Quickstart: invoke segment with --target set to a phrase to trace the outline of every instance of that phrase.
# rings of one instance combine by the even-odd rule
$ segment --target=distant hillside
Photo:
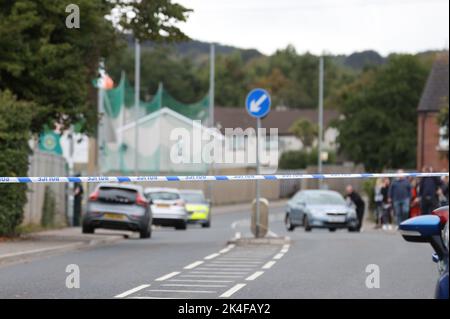
[[[189,41],[171,44],[166,45],[174,48],[175,54],[182,58],[189,58],[195,61],[200,61],[205,59],[209,56],[210,52],[210,43],[194,40]],[[264,55],[256,49],[243,49],[232,46],[219,44],[216,43],[215,46],[216,54],[222,54],[227,55],[237,51],[241,53],[243,60],[246,62],[254,58],[258,58]],[[149,42],[144,42],[142,45],[143,50],[153,48],[155,45],[155,43]],[[127,40],[129,46],[132,47],[134,44],[133,39],[129,38]]]
[[[346,57],[343,62],[344,65],[353,69],[361,70],[365,67],[370,66],[375,66],[383,64],[386,62],[386,59],[377,52],[372,50],[366,50],[368,51],[356,52]]]

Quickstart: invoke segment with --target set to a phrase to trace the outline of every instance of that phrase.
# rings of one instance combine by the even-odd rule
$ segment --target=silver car
[[[145,188],[145,197],[151,201],[151,207],[153,215],[153,225],[174,227],[178,230],[186,230],[187,228],[188,214],[185,207],[185,201],[182,199],[178,190],[173,188]]]
[[[296,193],[288,203],[286,210],[285,223],[287,231],[292,231],[299,226],[303,226],[306,231],[310,231],[314,228],[328,228],[331,232],[339,228],[346,228],[350,231],[354,231],[357,226],[357,221],[356,212],[354,208],[346,202],[342,195],[337,192],[328,190],[304,190]]]
[[[86,213],[84,214],[82,222],[82,233],[94,233],[96,228],[136,231],[140,233],[140,238],[151,238],[152,214],[149,201],[144,197],[143,186],[123,184],[101,184],[96,187],[94,192],[89,196]]]

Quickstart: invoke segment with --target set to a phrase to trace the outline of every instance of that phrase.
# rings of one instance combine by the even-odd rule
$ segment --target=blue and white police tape
[[[284,180],[307,179],[335,179],[376,178],[382,178],[386,177],[390,178],[403,177],[436,177],[449,176],[449,172],[429,173],[408,172],[410,173],[370,173],[348,174],[306,174],[262,175],[202,175],[180,176],[98,176],[76,177],[0,177],[0,184],[13,183],[73,183],[77,182],[94,183],[108,183],[139,182],[181,182],[204,181],[238,181],[261,180]]]

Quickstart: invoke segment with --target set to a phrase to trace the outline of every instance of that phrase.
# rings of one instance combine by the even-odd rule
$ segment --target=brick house
[[[422,167],[431,165],[435,171],[448,170],[449,163],[448,158],[448,139],[442,138],[442,130],[437,119],[440,109],[443,107],[444,103],[448,103],[449,91],[449,55],[447,51],[437,55],[431,71],[427,81],[417,110],[418,114],[418,128],[417,151],[417,169],[421,170]]]

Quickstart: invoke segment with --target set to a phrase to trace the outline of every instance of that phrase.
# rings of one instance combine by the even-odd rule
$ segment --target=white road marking
[[[227,247],[223,249],[218,253],[224,254],[228,252],[236,246],[233,244],[231,244],[227,246]]]
[[[184,298],[165,297],[157,297],[146,296],[142,297],[130,297],[130,299],[186,299]]]
[[[203,261],[197,261],[193,263],[183,268],[186,269],[192,269],[204,263]]]
[[[268,236],[271,237],[279,237],[278,234],[277,234],[274,232],[270,230],[268,232]]]
[[[285,245],[284,245],[280,252],[283,253],[287,253],[290,247],[291,246],[287,244]]]
[[[270,261],[266,263],[262,268],[263,269],[269,269],[277,262],[275,261]]]
[[[181,273],[179,272],[174,272],[170,273],[161,277],[158,278],[154,281],[163,281],[171,278]]]
[[[203,293],[207,294],[216,293],[216,291],[197,290],[170,290],[158,289],[154,289],[152,290],[148,290],[146,291],[155,292],[165,292],[182,293]]]
[[[149,284],[144,284],[129,290],[120,294],[115,296],[114,298],[125,298],[125,297],[143,289],[147,288],[151,285]]]
[[[273,259],[277,259],[277,260],[282,258],[284,255],[284,253],[280,253],[276,255],[275,255]]]
[[[201,266],[203,267],[201,268],[210,268],[214,269],[221,268],[225,269],[242,268],[253,268],[256,266],[252,265],[248,265],[240,266],[239,267],[235,265],[229,264],[231,265],[220,265],[206,264]]]
[[[215,253],[210,255],[209,255],[204,258],[206,260],[210,260],[215,258],[219,256],[221,254],[217,253]]]
[[[171,282],[194,282],[211,283],[231,283],[234,281],[230,280],[200,280],[194,279],[172,279],[168,281]]]
[[[240,260],[232,261],[227,261],[217,260],[212,262],[209,264],[220,265],[231,265],[229,264],[237,265],[241,265],[247,264],[245,265],[252,264],[259,264],[263,262],[261,261],[238,261]]]
[[[254,280],[263,274],[264,274],[264,271],[258,271],[256,272],[250,276],[245,279],[248,281],[252,281]]]
[[[218,271],[220,272],[212,271],[214,272],[208,271],[194,271],[189,273],[194,274],[216,274],[233,275],[246,274],[249,272],[235,272],[237,271],[230,272],[226,271],[222,272]]]
[[[238,284],[236,285],[218,297],[223,298],[228,298],[232,296],[235,293],[247,285],[245,284]]]
[[[242,276],[238,275],[197,275],[193,274],[195,275],[182,275],[179,277],[189,278],[187,277],[196,278],[231,278],[238,278]]]
[[[193,287],[208,288],[208,287],[212,288],[216,288],[227,287],[227,285],[211,285],[193,284],[165,284],[161,286],[170,287]]]

